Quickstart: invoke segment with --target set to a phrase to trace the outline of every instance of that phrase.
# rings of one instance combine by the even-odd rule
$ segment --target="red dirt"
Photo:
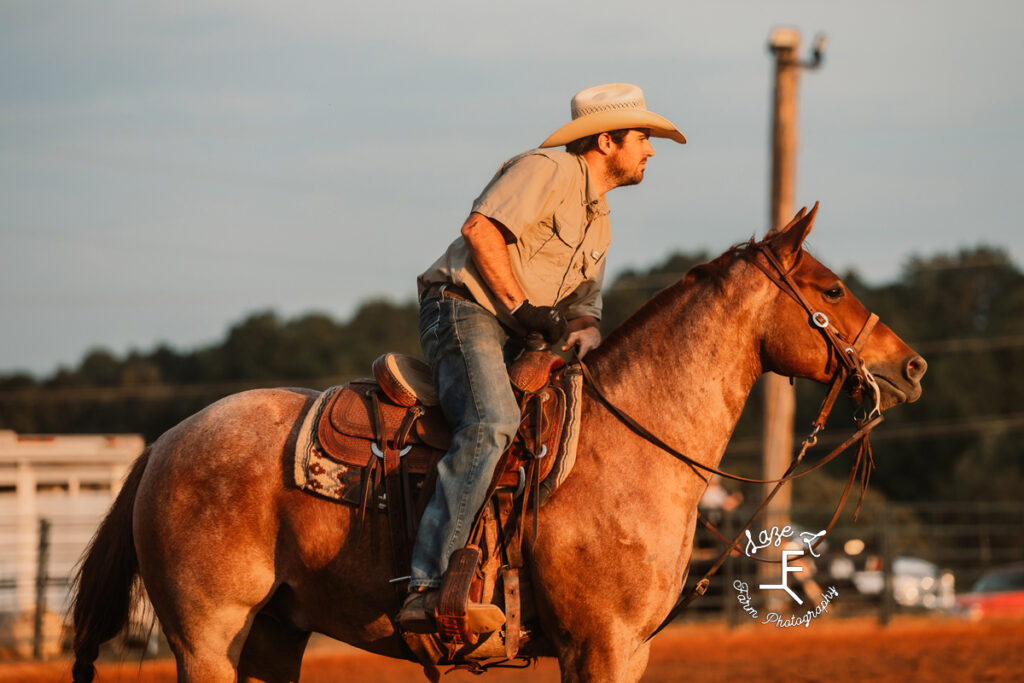
[[[869,621],[835,621],[785,629],[750,623],[731,631],[719,624],[691,624],[669,628],[655,639],[645,682],[696,681],[705,682],[761,680],[812,681],[1024,681],[1024,621],[969,623],[942,620],[900,619],[884,629]],[[337,681],[361,681],[387,683],[425,680],[418,665],[386,659],[323,640],[310,645],[303,668],[302,683],[325,683]],[[142,681],[149,683],[174,683],[174,661],[162,660],[153,662],[99,665],[98,683]],[[553,660],[544,660],[528,670],[493,670],[481,678],[457,671],[442,678],[445,683],[498,683],[516,681],[558,681],[558,668]],[[39,664],[0,662],[0,682],[37,683],[69,680],[70,663],[64,660]]]

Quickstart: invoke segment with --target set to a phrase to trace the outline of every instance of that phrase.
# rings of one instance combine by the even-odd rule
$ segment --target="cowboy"
[[[438,465],[436,488],[420,523],[411,563],[410,592],[397,619],[405,631],[434,632],[433,605],[451,554],[466,544],[475,515],[481,508],[497,462],[513,440],[520,422],[520,410],[511,387],[506,362],[510,343],[529,333],[540,333],[550,345],[566,337],[562,350],[574,348],[580,359],[600,344],[601,288],[610,236],[606,191],[642,181],[648,157],[655,155],[649,137],[662,137],[685,143],[684,135],[668,120],[647,110],[641,88],[627,84],[607,84],[583,90],[571,98],[572,119],[533,150],[506,161],[476,200],[458,238],[418,279],[420,344],[433,372],[443,412],[454,430],[450,449]],[[495,627],[504,620],[497,606],[471,605],[470,609],[497,611]],[[551,149],[565,144],[566,151]],[[476,622],[488,621],[485,613]]]

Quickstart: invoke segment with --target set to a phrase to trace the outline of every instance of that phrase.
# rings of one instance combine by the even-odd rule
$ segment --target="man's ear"
[[[774,252],[787,270],[793,267],[801,249],[803,243],[813,226],[819,205],[817,201],[808,214],[805,207],[800,210],[789,224],[775,232],[769,233],[768,237]]]
[[[597,147],[600,152],[607,155],[612,152],[615,147],[615,144],[608,132],[603,132],[598,135],[597,143]]]

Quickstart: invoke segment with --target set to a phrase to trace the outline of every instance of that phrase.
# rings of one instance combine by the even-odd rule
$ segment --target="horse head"
[[[864,329],[868,335],[858,353],[879,389],[879,409],[884,410],[899,403],[916,401],[922,395],[921,380],[927,368],[925,360],[882,323],[870,328],[874,321],[869,311],[847,288],[838,276],[822,264],[802,247],[813,226],[818,204],[809,213],[803,208],[788,225],[769,234],[752,256],[760,268],[783,289],[766,311],[766,327],[762,343],[762,360],[764,368],[783,375],[803,377],[826,383],[833,377],[838,363],[837,356],[852,347]],[[775,275],[792,283],[798,293],[788,295]],[[783,273],[773,273],[773,268],[764,266],[774,257]],[[840,343],[829,343],[829,327]]]

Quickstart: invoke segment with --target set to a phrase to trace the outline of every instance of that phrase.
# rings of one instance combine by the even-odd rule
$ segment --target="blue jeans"
[[[495,316],[475,303],[449,297],[429,297],[421,303],[419,329],[422,350],[433,371],[442,409],[453,431],[450,449],[439,463],[435,490],[421,520],[412,556],[410,588],[439,588],[452,553],[466,545],[475,516],[482,506],[498,460],[511,443],[520,423],[520,410],[510,385],[505,356],[508,333]]]

